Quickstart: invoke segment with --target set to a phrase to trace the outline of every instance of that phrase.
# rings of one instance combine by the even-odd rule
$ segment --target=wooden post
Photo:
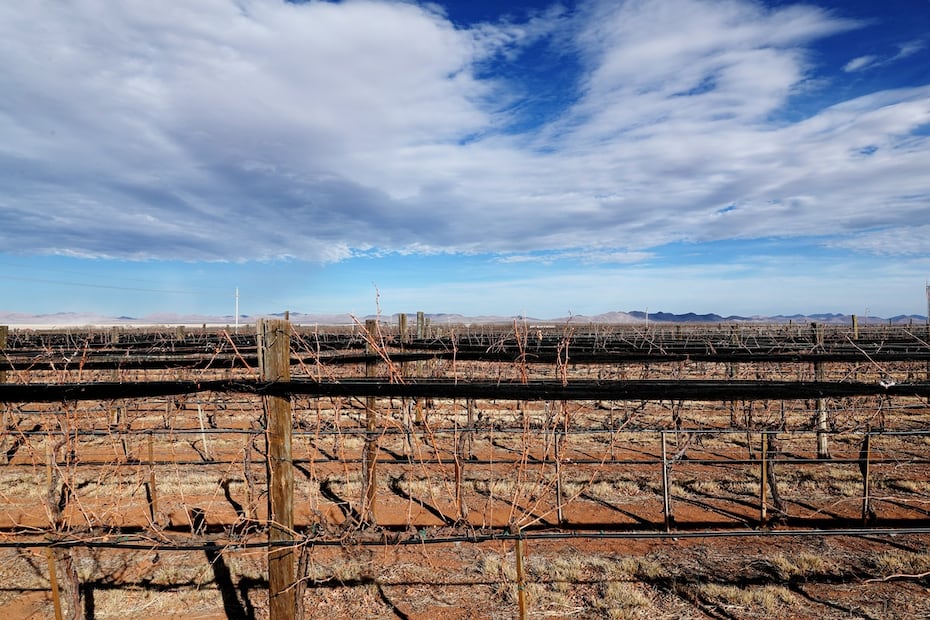
[[[56,559],[54,551],[51,547],[47,547],[46,551],[49,574],[49,578],[55,616],[55,620],[63,620],[62,606],[61,601],[59,585],[57,577],[56,563]]]
[[[376,464],[378,448],[376,398],[372,397],[366,397],[366,433],[362,459],[362,491],[360,516],[365,524],[376,524],[374,512],[377,487],[377,481]],[[375,341],[378,327],[376,320],[369,319],[364,322],[369,341],[366,345],[366,353],[373,356],[374,352],[371,342]],[[376,362],[368,360],[366,364],[366,377],[371,378],[376,376]]]
[[[405,344],[409,341],[409,337],[407,324],[408,318],[406,313],[403,312],[398,315],[398,321],[399,341],[401,344]]]
[[[421,339],[425,338],[425,330],[426,326],[425,317],[425,313],[422,311],[418,311],[416,314],[416,335],[417,339]]]
[[[53,599],[57,599],[56,610],[56,620],[62,616],[66,616],[71,620],[84,620],[83,608],[80,603],[80,581],[74,564],[71,550],[67,548],[47,547],[49,570]],[[50,527],[53,531],[60,532],[69,528],[62,514],[63,506],[66,502],[66,484],[59,485],[60,477],[55,451],[50,434],[46,439],[46,478],[47,482],[46,501],[46,510],[50,520]]]
[[[851,315],[853,334],[853,339],[858,341],[859,333],[859,329],[858,318],[855,314]]]
[[[265,395],[263,399],[266,421],[266,438],[269,497],[269,549],[268,553],[269,577],[270,615],[271,620],[294,620],[296,609],[294,547],[288,543],[293,542],[293,474],[291,450],[292,438],[292,414],[289,396]],[[261,319],[258,324],[258,338],[259,360],[261,379],[267,382],[290,381],[290,327],[288,321]]]
[[[661,446],[662,468],[662,484],[664,503],[664,509],[663,509],[666,532],[670,532],[672,519],[670,508],[669,485],[669,467],[667,455],[667,448],[666,431],[661,431]]]
[[[524,541],[522,536],[522,532],[518,528],[515,542],[516,569],[519,616],[519,620],[525,620],[527,616],[527,609],[525,591],[524,554]]]

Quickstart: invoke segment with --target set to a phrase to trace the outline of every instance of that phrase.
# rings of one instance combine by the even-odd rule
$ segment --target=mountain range
[[[613,311],[595,315],[574,315],[551,318],[493,315],[468,316],[451,313],[429,313],[425,315],[433,325],[461,324],[507,324],[517,320],[536,325],[587,324],[706,323],[748,323],[771,324],[801,323],[852,324],[851,315],[832,313],[803,315],[749,316],[687,313],[679,314],[663,312]],[[233,315],[213,315],[156,313],[140,317],[124,316],[113,317],[87,313],[64,312],[34,315],[0,311],[0,324],[18,327],[119,326],[179,325],[200,326],[234,325],[236,321]],[[353,317],[349,314],[313,314],[292,312],[288,314],[292,323],[303,325],[349,325],[378,317],[374,315]],[[905,324],[926,322],[928,317],[913,314],[888,317],[859,317],[859,324]],[[253,324],[260,318],[284,318],[284,312],[259,315],[240,315],[239,325]],[[380,316],[382,321],[396,323],[399,315]],[[412,313],[407,315],[409,324],[415,325],[416,314]]]

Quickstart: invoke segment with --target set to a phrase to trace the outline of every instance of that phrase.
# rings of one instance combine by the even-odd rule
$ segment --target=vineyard
[[[414,326],[371,321],[337,329],[264,321],[247,329],[0,330],[0,600],[13,617],[52,618],[467,618],[556,617],[651,618],[910,618],[930,615],[930,331],[927,326],[687,325],[429,326],[420,314]]]

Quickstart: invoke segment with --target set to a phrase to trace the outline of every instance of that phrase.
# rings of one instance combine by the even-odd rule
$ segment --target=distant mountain
[[[705,323],[722,322],[726,320],[750,320],[744,317],[732,317],[728,319],[716,314],[705,314],[699,315],[694,313],[676,314],[663,312],[647,313],[639,311],[632,311],[627,314],[633,317],[644,321],[682,323],[686,322],[691,323],[696,322]]]
[[[852,324],[852,315],[832,313],[761,316],[746,317],[737,315],[723,316],[712,313],[707,314],[630,311],[613,311],[595,315],[577,315],[544,319],[533,317],[488,315],[470,316],[454,313],[426,313],[431,325],[461,325],[512,324],[515,320],[532,325],[605,324],[668,323],[795,323]],[[89,313],[64,312],[36,315],[0,311],[0,325],[33,328],[93,326],[158,326],[189,325],[228,326],[237,323],[233,315],[213,315],[156,313],[141,317],[124,316],[110,317]],[[289,312],[291,323],[302,325],[350,325],[370,319],[378,319],[377,314],[354,317],[350,314],[316,314]],[[896,324],[901,325],[926,323],[926,316],[911,314],[886,318],[874,316],[858,317],[859,324]],[[284,318],[284,312],[259,315],[240,315],[239,325],[253,324],[260,318]],[[381,321],[396,325],[399,314],[379,316]],[[408,325],[414,327],[416,320],[416,313],[408,313]]]

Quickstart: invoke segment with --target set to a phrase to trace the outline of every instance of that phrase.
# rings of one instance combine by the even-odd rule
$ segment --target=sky
[[[438,1],[126,0],[0,2],[0,313],[82,312],[141,317],[158,313],[233,315],[237,288],[241,314],[439,312],[548,318],[633,310],[755,315],[833,312],[879,316],[926,313],[925,287],[930,273],[930,0],[714,0]]]

